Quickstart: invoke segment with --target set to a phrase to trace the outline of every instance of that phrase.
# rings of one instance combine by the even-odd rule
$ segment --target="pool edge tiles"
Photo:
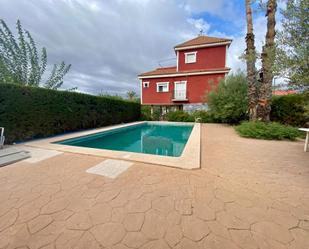
[[[111,126],[92,130],[73,133],[26,143],[27,145],[37,147],[65,152],[75,153],[96,156],[113,159],[120,159],[129,161],[173,167],[185,169],[195,169],[200,168],[200,137],[201,123],[189,123],[158,121],[142,121],[140,122],[136,122],[125,124]],[[145,124],[147,123],[152,124],[173,125],[193,125],[192,131],[182,152],[181,156],[177,157],[148,154],[124,151],[119,151],[103,149],[99,149],[84,147],[73,146],[54,143],[61,141],[93,134],[106,131],[110,131],[117,128],[128,127],[140,124]]]

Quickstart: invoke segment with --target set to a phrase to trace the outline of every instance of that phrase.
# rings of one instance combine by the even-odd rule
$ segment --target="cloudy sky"
[[[244,69],[244,64],[239,58],[245,47],[245,34],[246,30],[244,0],[0,0],[0,16],[13,30],[17,18],[21,20],[23,27],[31,32],[38,45],[47,47],[49,65],[62,61],[72,64],[72,68],[65,78],[64,88],[78,87],[79,91],[95,94],[102,92],[113,94],[123,95],[131,89],[139,93],[138,74],[160,66],[168,66],[173,64],[175,57],[173,46],[196,36],[201,28],[206,35],[221,37],[232,38],[233,42],[229,50],[228,64],[233,70]],[[257,47],[260,48],[264,39],[266,27],[266,20],[264,14],[256,12],[254,20]]]

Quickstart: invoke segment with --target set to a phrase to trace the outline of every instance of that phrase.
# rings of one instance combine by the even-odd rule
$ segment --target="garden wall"
[[[6,143],[22,141],[50,136],[67,132],[100,127],[114,124],[123,123],[139,120],[140,116],[140,104],[134,102],[122,100],[116,100],[111,98],[94,96],[80,93],[64,91],[60,91],[10,84],[4,84],[0,83],[0,127],[5,127]]]

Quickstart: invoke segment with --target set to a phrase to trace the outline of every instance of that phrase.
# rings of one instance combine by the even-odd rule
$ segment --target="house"
[[[204,99],[205,93],[210,91],[218,85],[219,81],[227,75],[230,69],[226,65],[227,52],[232,40],[228,39],[205,36],[202,35],[195,38],[175,46],[174,49],[176,56],[176,65],[172,67],[161,67],[151,71],[137,75],[140,81],[141,91],[141,105],[159,106],[162,114],[164,114],[170,110],[178,110],[191,111],[203,109],[207,109],[207,104],[204,104]]]

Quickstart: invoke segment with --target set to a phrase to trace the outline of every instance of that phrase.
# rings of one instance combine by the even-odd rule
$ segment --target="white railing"
[[[185,100],[186,98],[186,90],[174,90],[174,99],[179,100]]]

